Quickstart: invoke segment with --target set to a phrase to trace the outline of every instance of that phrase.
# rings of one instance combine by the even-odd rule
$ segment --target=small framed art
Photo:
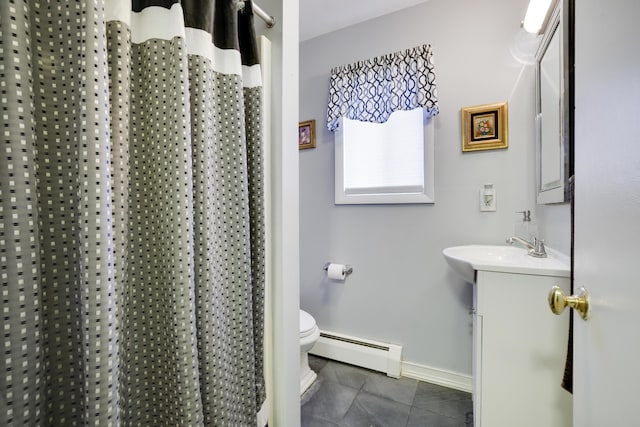
[[[508,119],[507,102],[502,103],[488,104],[462,108],[461,112],[462,124],[462,152],[485,150],[500,149],[504,149],[508,148]]]
[[[315,148],[315,120],[307,120],[309,121],[299,122],[299,148],[300,150],[304,149]]]

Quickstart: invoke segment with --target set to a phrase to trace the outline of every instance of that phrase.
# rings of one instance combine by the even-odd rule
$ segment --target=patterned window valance
[[[344,117],[361,121],[383,123],[387,121],[391,113],[400,110],[409,110],[422,107],[427,118],[438,114],[438,107],[431,45],[424,45],[403,51],[339,67],[333,68],[331,72],[329,99],[327,114],[327,128],[333,132],[339,125],[339,118]]]

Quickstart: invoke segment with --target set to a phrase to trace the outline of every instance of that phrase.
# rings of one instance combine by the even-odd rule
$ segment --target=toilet
[[[308,313],[300,309],[300,394],[303,394],[311,385],[317,377],[316,373],[310,369],[308,361],[308,352],[314,345],[317,341],[320,335],[320,332],[313,317]]]

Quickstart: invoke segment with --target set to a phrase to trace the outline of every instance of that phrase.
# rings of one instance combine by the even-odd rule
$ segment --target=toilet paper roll
[[[343,281],[345,279],[346,275],[346,270],[345,265],[341,264],[336,264],[330,263],[327,269],[327,274],[330,279]]]

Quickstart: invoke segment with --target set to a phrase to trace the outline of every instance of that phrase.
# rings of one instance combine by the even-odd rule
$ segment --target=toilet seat
[[[300,309],[300,338],[306,337],[314,333],[315,330],[317,329],[315,319],[308,313]]]

